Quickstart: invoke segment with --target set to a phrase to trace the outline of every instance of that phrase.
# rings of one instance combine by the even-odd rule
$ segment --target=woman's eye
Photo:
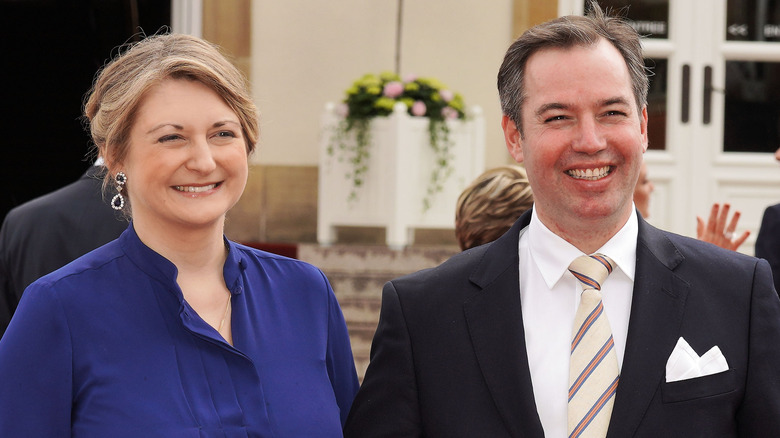
[[[235,137],[235,134],[231,131],[221,131],[217,133],[217,136],[222,137]]]
[[[172,141],[176,140],[180,138],[180,136],[176,135],[167,135],[160,137],[158,140],[160,143]]]

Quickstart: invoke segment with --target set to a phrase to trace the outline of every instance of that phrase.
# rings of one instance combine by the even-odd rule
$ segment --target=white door
[[[695,237],[697,215],[707,218],[712,202],[728,203],[743,213],[738,231],[749,229],[752,235],[739,250],[751,255],[764,208],[780,201],[780,166],[775,162],[773,153],[780,145],[780,0],[599,0],[599,4],[616,10],[628,6],[624,13],[642,35],[646,61],[653,71],[648,99],[650,149],[646,155],[650,178],[657,188],[652,196],[649,221],[660,228]],[[582,14],[586,2],[582,0],[559,0],[559,15]]]

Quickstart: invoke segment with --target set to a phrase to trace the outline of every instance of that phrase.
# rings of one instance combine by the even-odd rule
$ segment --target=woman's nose
[[[190,155],[186,165],[188,169],[203,173],[208,173],[212,171],[217,167],[212,152],[211,147],[205,139],[203,140],[197,141],[190,145]]]

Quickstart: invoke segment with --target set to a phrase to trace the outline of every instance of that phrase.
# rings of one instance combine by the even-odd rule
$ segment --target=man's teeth
[[[215,188],[218,184],[209,184],[211,185],[203,186],[175,186],[175,189],[179,191],[195,193],[204,192],[211,189]]]
[[[576,169],[568,171],[569,175],[577,179],[581,179],[594,180],[599,179],[604,177],[610,173],[610,166],[605,166],[599,168],[582,170],[584,169]]]

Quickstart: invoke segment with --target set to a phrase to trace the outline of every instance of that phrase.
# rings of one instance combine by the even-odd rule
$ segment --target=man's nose
[[[589,118],[585,118],[580,121],[576,127],[577,133],[572,145],[575,151],[591,154],[595,153],[606,148],[606,139],[596,120]]]

